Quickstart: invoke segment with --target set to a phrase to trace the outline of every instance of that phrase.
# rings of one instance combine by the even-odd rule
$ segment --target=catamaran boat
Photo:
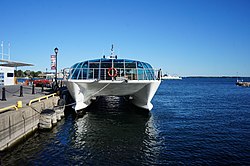
[[[92,101],[96,99],[96,97],[101,96],[121,96],[128,97],[135,106],[145,109],[150,110],[153,108],[151,101],[159,86],[161,82],[160,71],[156,70],[148,63],[140,61],[135,60],[123,59],[117,59],[117,56],[112,53],[108,59],[104,57],[100,59],[89,60],[76,63],[71,68],[67,69],[67,79],[65,82],[70,93],[73,98],[76,102],[74,109],[77,111],[85,108],[90,105]]]

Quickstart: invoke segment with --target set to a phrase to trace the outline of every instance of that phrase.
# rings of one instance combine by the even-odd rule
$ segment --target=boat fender
[[[59,99],[57,105],[60,106],[64,106],[66,102],[65,101],[64,99]]]
[[[111,77],[116,77],[117,75],[117,69],[112,67],[111,66],[108,70],[108,75]],[[114,71],[113,74],[109,72]]]

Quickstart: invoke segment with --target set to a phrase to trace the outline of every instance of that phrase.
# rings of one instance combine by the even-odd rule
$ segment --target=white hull
[[[79,110],[86,108],[90,103],[91,105],[91,99],[93,99],[98,96],[131,96],[132,98],[132,103],[137,106],[141,108],[150,110],[154,107],[152,106],[151,101],[159,86],[161,82],[160,80],[135,80],[121,81],[113,80],[115,81],[109,80],[103,80],[99,81],[95,80],[72,80],[70,79],[65,82],[69,91],[76,102],[75,109],[76,111]]]

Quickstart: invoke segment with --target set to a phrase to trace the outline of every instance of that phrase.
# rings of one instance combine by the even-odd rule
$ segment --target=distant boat
[[[244,82],[242,78],[242,80],[237,79],[236,85],[239,86],[250,87],[250,82]]]
[[[164,74],[161,79],[164,80],[181,80],[182,78],[182,77],[174,75],[174,76],[168,74]]]

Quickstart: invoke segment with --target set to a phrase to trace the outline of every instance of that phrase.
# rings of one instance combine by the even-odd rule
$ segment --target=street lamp
[[[58,68],[57,59],[58,49],[57,46],[54,50],[56,58],[56,64],[55,71],[56,69],[55,74],[56,87],[58,88],[57,77],[57,66]]]

